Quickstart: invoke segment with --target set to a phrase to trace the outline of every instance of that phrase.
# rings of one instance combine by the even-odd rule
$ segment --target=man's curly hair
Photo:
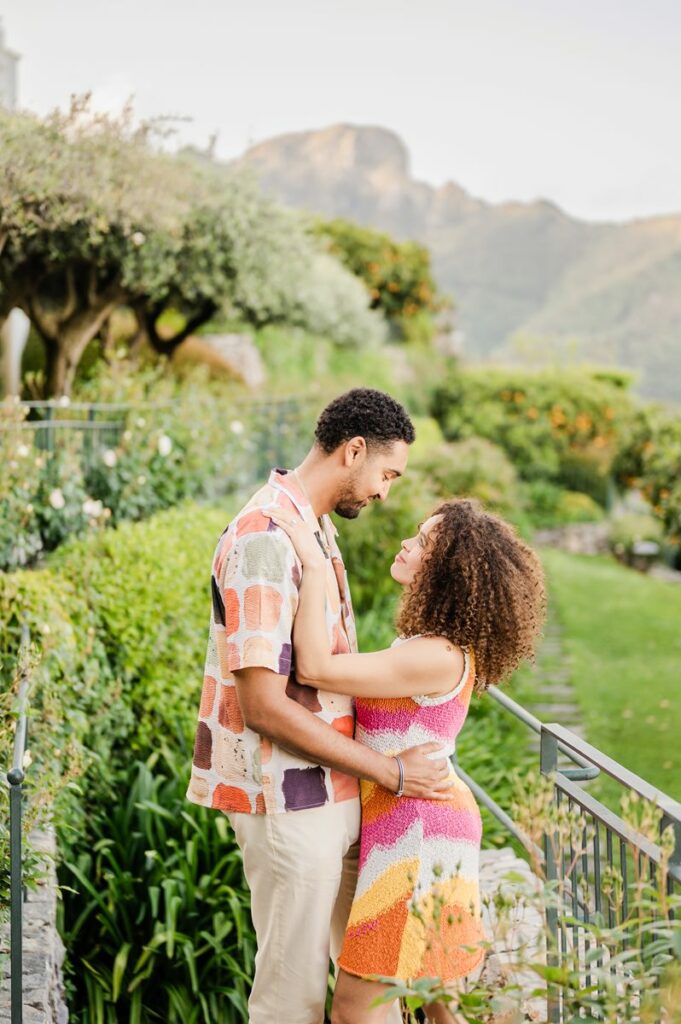
[[[415,439],[414,427],[405,409],[387,393],[368,388],[355,388],[337,397],[322,412],[316,425],[315,436],[317,443],[328,455],[353,437],[364,437],[368,448],[387,448],[400,439],[410,445]]]
[[[457,646],[473,649],[476,668],[476,690],[482,692],[490,685],[506,680],[523,659],[533,659],[535,644],[545,617],[546,597],[543,569],[536,553],[519,538],[511,526],[471,498],[444,501],[432,514],[443,516],[433,531],[416,579],[405,591],[398,613],[397,626],[402,636],[427,635],[444,636]]]

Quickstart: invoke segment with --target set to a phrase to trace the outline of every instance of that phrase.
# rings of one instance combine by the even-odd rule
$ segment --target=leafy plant
[[[419,471],[439,497],[446,498],[458,496],[475,497],[488,507],[501,513],[508,513],[517,510],[519,503],[518,481],[516,472],[502,448],[483,438],[472,437],[462,441],[431,447],[415,460]]]
[[[576,523],[601,521],[604,517],[604,510],[587,494],[566,490],[555,484],[542,480],[522,482],[520,490],[527,515],[534,527],[556,527]]]
[[[621,440],[621,446],[614,468],[618,481],[625,487],[639,489],[650,504],[653,514],[662,524],[671,544],[681,547],[681,475],[678,470],[681,463],[681,416],[652,405],[639,409]]]
[[[633,411],[632,401],[622,389],[609,381],[585,372],[571,371],[544,371],[535,373],[486,367],[482,370],[455,370],[436,392],[433,402],[433,413],[440,423],[447,440],[462,440],[476,435],[488,439],[504,449],[521,477],[526,480],[544,480],[587,493],[597,501],[604,502],[607,492],[607,480],[618,446],[618,435]]]
[[[144,761],[131,762],[115,799],[90,800],[87,827],[77,838],[65,829],[60,834],[63,860],[59,876],[63,887],[62,928],[69,953],[67,981],[70,999],[83,1024],[165,1021],[174,1024],[211,1024],[218,1020],[233,1024],[246,1019],[255,948],[249,909],[249,895],[243,879],[241,859],[224,816],[187,804],[185,797],[187,769],[191,754],[180,738],[179,746],[163,746]]]

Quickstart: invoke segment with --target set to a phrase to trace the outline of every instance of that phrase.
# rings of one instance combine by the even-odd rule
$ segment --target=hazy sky
[[[181,138],[202,144],[217,130],[219,157],[237,156],[250,143],[288,131],[320,127],[341,121],[383,125],[400,133],[410,150],[414,175],[437,185],[450,179],[487,200],[550,198],[574,215],[590,219],[620,219],[681,210],[681,0],[336,0],[0,0],[0,9],[9,45],[20,53],[20,104],[40,112],[67,104],[70,93],[92,90],[100,107],[117,107],[132,93],[140,115],[175,114],[192,119],[181,127]]]

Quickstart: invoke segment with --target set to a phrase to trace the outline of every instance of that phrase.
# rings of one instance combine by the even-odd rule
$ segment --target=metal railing
[[[0,429],[17,429],[32,436],[35,447],[50,453],[54,452],[60,439],[70,435],[82,436],[83,455],[91,456],[96,448],[114,447],[118,444],[125,429],[128,417],[132,412],[156,411],[172,407],[173,403],[169,401],[163,402],[134,404],[124,403],[101,403],[67,402],[57,399],[49,400],[15,402],[16,408],[25,411],[26,417],[22,422],[5,424],[0,421]]]
[[[25,410],[26,418],[21,421],[0,422],[0,430],[18,430],[32,438],[35,447],[52,455],[58,448],[60,440],[73,436],[82,439],[81,454],[86,463],[97,457],[103,449],[116,447],[120,442],[132,415],[148,412],[157,413],[170,410],[180,403],[174,400],[136,403],[95,403],[73,402],[56,399],[12,403],[13,407]],[[225,415],[233,420],[241,415],[253,417],[250,432],[253,436],[252,479],[256,480],[275,465],[284,465],[290,458],[291,442],[300,431],[300,418],[316,404],[312,397],[294,395],[284,397],[268,396],[231,400],[226,404]],[[229,437],[229,427],[224,431]]]
[[[25,897],[22,862],[22,791],[24,779],[24,760],[27,736],[27,707],[30,682],[27,660],[30,638],[27,624],[22,624],[19,660],[20,670],[18,701],[18,716],[14,740],[12,766],[7,773],[7,781],[9,788],[10,888],[10,978],[11,1024],[22,1024],[23,1018],[23,905]]]
[[[545,836],[542,850],[522,831],[507,812],[470,776],[456,763],[456,771],[478,799],[510,833],[542,863],[547,881],[556,883],[565,897],[562,907],[547,907],[547,924],[549,935],[548,964],[560,965],[569,950],[577,952],[580,973],[587,985],[593,983],[590,968],[594,954],[589,948],[585,928],[596,914],[606,917],[608,927],[613,928],[626,920],[629,910],[627,885],[634,857],[639,870],[648,867],[648,884],[658,892],[663,884],[667,893],[681,893],[681,804],[627,769],[569,730],[557,724],[544,723],[492,685],[487,692],[495,701],[540,736],[540,771],[553,780],[555,804],[566,802],[569,811],[576,807],[586,823],[581,849],[557,852],[551,836]],[[660,809],[660,834],[671,825],[674,832],[675,847],[663,873],[661,866],[664,858],[661,847],[577,784],[594,779],[602,773]],[[547,990],[547,1018],[551,1023],[564,1021],[561,993],[551,984]],[[604,886],[605,875],[615,867],[622,879],[622,894],[618,913]],[[564,755],[577,766],[572,768],[559,763],[559,753]]]

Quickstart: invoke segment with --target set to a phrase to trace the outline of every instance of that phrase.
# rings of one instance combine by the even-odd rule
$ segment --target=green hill
[[[638,392],[670,401],[681,401],[681,214],[617,224],[592,224],[572,218],[549,202],[491,204],[473,197],[451,181],[438,189],[410,177],[408,150],[396,135],[381,127],[338,125],[325,129],[276,137],[251,148],[237,163],[252,170],[265,188],[288,204],[330,216],[341,216],[390,232],[398,238],[414,238],[430,246],[440,287],[454,296],[466,354],[472,358],[492,357],[517,362],[588,362],[615,365],[636,371]]]

